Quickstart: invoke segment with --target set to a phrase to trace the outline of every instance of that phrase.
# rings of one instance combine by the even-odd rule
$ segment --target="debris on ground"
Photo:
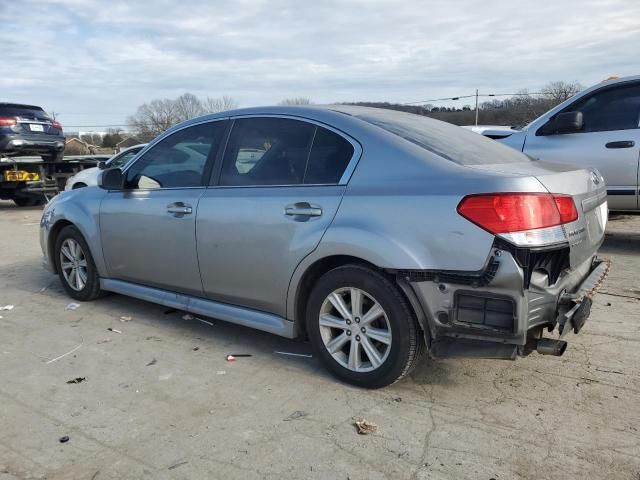
[[[314,357],[310,354],[304,354],[288,352],[280,351],[274,351],[274,354],[289,356],[294,356],[307,358],[311,358]]]
[[[68,384],[78,384],[83,382],[87,380],[86,377],[77,377],[75,378],[66,382]]]
[[[106,343],[111,342],[112,339],[108,337],[109,338],[105,338],[96,342],[98,344],[102,344]]]
[[[130,316],[121,316],[120,318],[120,322],[124,323],[128,322],[132,320],[132,317]]]
[[[0,311],[8,311],[13,310],[14,306],[15,305],[6,305],[1,307],[0,306]]]
[[[69,436],[62,436],[59,440],[60,443],[65,443],[69,441]]]
[[[157,362],[157,361],[155,358],[153,359],[145,365],[148,366],[152,366],[156,364]]]
[[[370,422],[363,418],[355,419],[355,424],[358,434],[364,435],[377,432],[378,427],[376,423]]]
[[[244,357],[252,357],[252,354],[231,354],[229,355],[237,358]]]
[[[396,402],[397,403],[398,403],[402,402],[402,397],[398,397],[400,396],[396,397],[392,397],[392,401]]]
[[[224,370],[220,370],[216,372],[216,375],[226,375],[226,371]]]
[[[122,334],[122,331],[109,327],[108,329],[107,327],[107,330],[115,333]]]
[[[196,317],[194,317],[194,319],[202,323],[206,324],[210,326],[214,326],[216,325],[212,322]]]
[[[74,302],[70,303],[65,307],[65,310],[74,310],[78,309],[81,305],[77,303],[72,303]]]
[[[303,411],[294,411],[294,412],[282,420],[285,421],[290,421],[295,420],[309,416],[308,415],[308,413]]]
[[[235,362],[236,360],[235,356],[231,355],[227,355],[226,357],[226,361],[229,362]]]
[[[171,470],[188,463],[188,461],[184,461],[177,463],[169,467],[168,466],[168,470]]]
[[[193,351],[197,351],[201,348],[199,347],[197,347],[197,346],[192,349]]]
[[[73,353],[77,350],[82,347],[83,343],[83,339],[81,337],[81,343],[69,351],[57,357],[47,361],[46,364],[50,364],[59,360]]]
[[[194,318],[194,316],[190,314],[184,314],[182,317],[183,320],[188,321],[193,320]]]

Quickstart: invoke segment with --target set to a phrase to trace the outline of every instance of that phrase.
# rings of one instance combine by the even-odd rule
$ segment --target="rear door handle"
[[[175,217],[181,218],[185,215],[192,214],[192,206],[181,202],[177,202],[167,205],[167,212],[171,214]]]
[[[285,215],[288,216],[293,217],[294,220],[305,221],[312,217],[318,217],[322,215],[322,210],[321,206],[309,204],[308,202],[299,202],[294,204],[286,206],[285,209]]]
[[[636,142],[632,141],[612,141],[614,142],[610,142],[606,143],[605,147],[611,149],[630,148],[634,146]]]

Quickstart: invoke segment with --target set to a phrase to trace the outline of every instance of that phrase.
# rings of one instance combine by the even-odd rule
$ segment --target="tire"
[[[76,182],[72,187],[72,189],[77,189],[87,187],[87,185],[85,183],[81,182]]]
[[[68,295],[77,300],[84,301],[90,301],[102,296],[103,292],[100,288],[99,277],[87,243],[79,231],[74,225],[65,226],[56,239],[54,253],[54,258],[59,276],[63,286]],[[75,265],[65,269],[62,264],[63,257],[66,264],[71,263]],[[80,253],[76,250],[80,247]]]
[[[64,153],[65,152],[61,151],[59,152],[53,152],[49,154],[41,156],[42,159],[47,162],[62,162]]]
[[[380,388],[392,384],[407,375],[419,361],[424,351],[424,340],[414,313],[399,289],[380,272],[361,265],[346,265],[329,271],[319,279],[312,289],[307,306],[306,325],[308,334],[316,354],[331,373],[343,381],[365,388]],[[361,307],[353,310],[353,304]]]
[[[16,205],[20,207],[26,207],[35,206],[43,204],[45,200],[44,196],[40,195],[28,195],[24,196],[15,197],[13,200]]]

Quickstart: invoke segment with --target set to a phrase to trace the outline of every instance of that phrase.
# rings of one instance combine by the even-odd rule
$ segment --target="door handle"
[[[612,141],[614,142],[610,142],[606,143],[605,147],[610,149],[629,148],[633,147],[636,143],[633,141]]]
[[[192,214],[192,206],[181,202],[177,202],[167,205],[167,212],[178,218],[188,214]]]
[[[294,204],[286,206],[285,209],[285,215],[291,217],[295,220],[303,221],[307,220],[311,217],[318,217],[322,215],[322,208],[319,206],[310,204],[307,202],[299,202]]]

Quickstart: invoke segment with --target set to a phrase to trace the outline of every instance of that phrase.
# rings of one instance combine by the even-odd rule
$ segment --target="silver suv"
[[[102,171],[98,186],[63,192],[45,207],[41,225],[41,243],[47,267],[58,274],[67,293],[77,300],[92,300],[107,290],[289,337],[308,336],[320,360],[341,379],[365,387],[383,387],[407,374],[426,350],[434,357],[468,356],[510,359],[533,352],[561,355],[566,346],[565,335],[579,331],[588,316],[591,298],[608,267],[596,258],[607,219],[606,189],[599,172],[544,164],[477,134],[431,119],[393,111],[342,106],[252,108],[203,117],[176,126],[151,143],[125,168]],[[557,336],[542,337],[547,330],[559,332]]]

